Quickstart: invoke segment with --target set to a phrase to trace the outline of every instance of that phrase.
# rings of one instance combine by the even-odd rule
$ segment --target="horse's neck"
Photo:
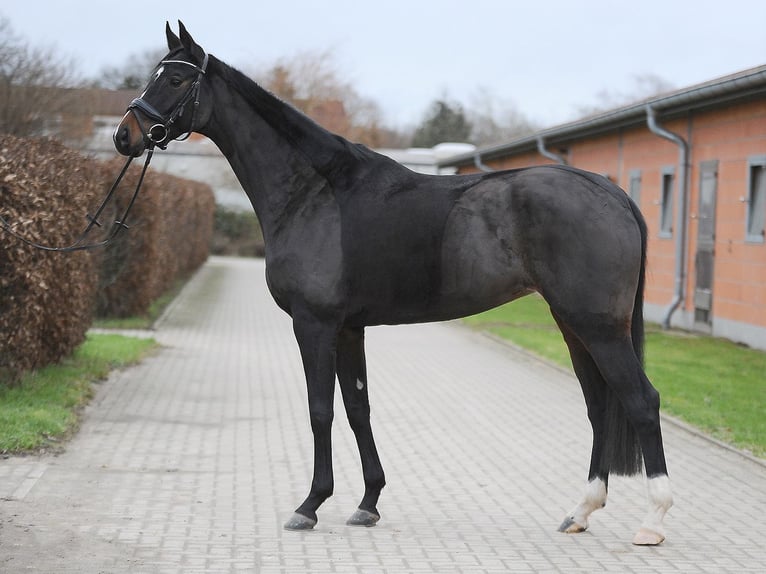
[[[257,213],[267,237],[286,223],[296,205],[320,193],[332,193],[332,186],[329,180],[340,164],[351,170],[355,161],[350,144],[323,129],[302,114],[253,83],[245,83],[246,90],[234,89],[224,77],[219,76],[213,79],[215,107],[210,121],[202,132],[217,144],[226,157]],[[241,73],[229,68],[228,75]]]

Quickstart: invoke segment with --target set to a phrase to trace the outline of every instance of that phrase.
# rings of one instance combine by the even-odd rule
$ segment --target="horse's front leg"
[[[333,418],[333,401],[335,378],[335,353],[338,328],[336,324],[320,321],[309,315],[303,314],[293,314],[294,331],[300,349],[307,383],[310,418],[314,442],[314,463],[313,478],[309,495],[285,524],[287,530],[309,530],[317,524],[317,509],[333,492],[333,480],[331,434],[331,429]]]
[[[370,423],[370,408],[368,394],[364,347],[364,328],[355,329],[346,327],[339,333],[337,351],[337,372],[348,420],[355,435],[360,454],[365,485],[365,494],[358,508],[347,522],[350,526],[374,526],[380,518],[376,505],[381,491],[385,484],[385,478],[374,441]]]

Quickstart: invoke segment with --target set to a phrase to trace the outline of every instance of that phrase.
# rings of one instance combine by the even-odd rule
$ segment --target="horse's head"
[[[175,139],[183,139],[206,123],[211,111],[209,97],[207,106],[201,104],[204,87],[202,82],[207,67],[208,57],[204,50],[194,41],[181,22],[179,21],[180,38],[173,33],[170,26],[166,23],[166,33],[169,52],[157,66],[141,96],[132,101],[125,115],[113,134],[115,146],[119,153],[129,156],[140,156],[145,149],[156,145],[164,149],[169,142]]]

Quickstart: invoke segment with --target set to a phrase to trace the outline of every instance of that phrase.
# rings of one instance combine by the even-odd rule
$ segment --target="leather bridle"
[[[161,61],[159,65],[174,64],[181,64],[190,66],[198,72],[194,81],[172,111],[167,118],[153,106],[144,100],[142,96],[134,99],[128,106],[128,112],[135,114],[136,109],[155,122],[144,135],[148,147],[156,145],[162,149],[166,149],[168,143],[173,140],[168,138],[170,128],[177,119],[183,116],[186,105],[193,100],[193,109],[188,131],[172,139],[183,141],[190,136],[199,105],[199,100],[201,81],[206,72],[209,55],[205,54],[202,65],[198,66],[188,61],[171,59]]]

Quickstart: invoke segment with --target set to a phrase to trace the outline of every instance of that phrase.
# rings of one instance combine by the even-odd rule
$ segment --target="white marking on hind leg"
[[[657,545],[664,541],[665,537],[665,533],[663,523],[664,516],[673,503],[673,499],[669,480],[667,475],[661,475],[647,480],[647,485],[649,505],[649,510],[638,532],[634,538],[633,544],[640,545]]]
[[[607,499],[607,490],[605,482],[598,477],[589,482],[585,490],[584,497],[574,510],[568,514],[561,526],[560,530],[567,533],[576,533],[584,531],[589,527],[588,518],[594,511],[604,507]]]
[[[359,379],[357,379],[356,384],[356,388],[361,391],[362,390],[364,389],[364,382]]]

